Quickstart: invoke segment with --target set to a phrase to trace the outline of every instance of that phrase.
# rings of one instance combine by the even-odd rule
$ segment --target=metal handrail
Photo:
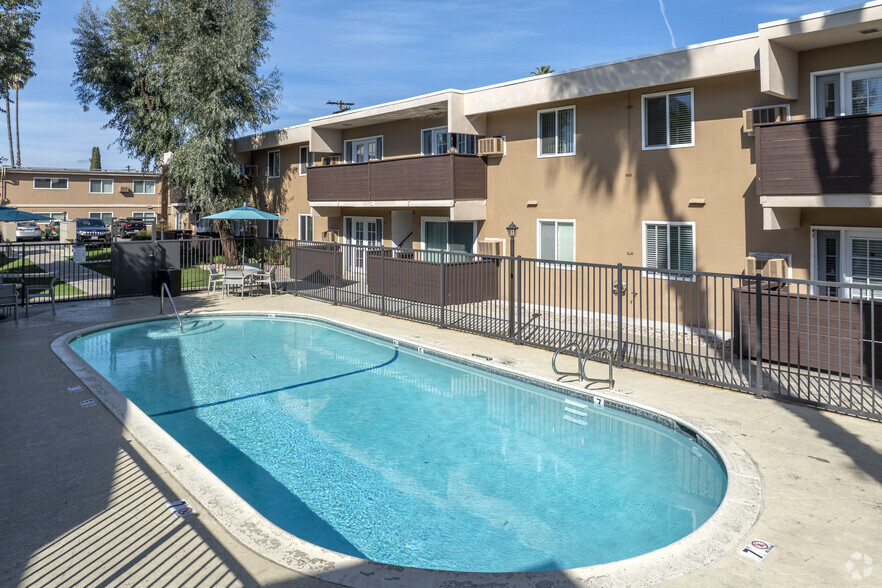
[[[575,348],[577,356],[577,365],[582,363],[581,348],[578,343],[573,342],[565,345],[557,349],[554,353],[552,360],[552,368],[555,374],[561,376],[566,376],[570,375],[581,376],[580,372],[562,372],[557,369],[556,365],[556,361],[559,354],[564,351],[571,348]]]
[[[167,295],[180,326],[180,331],[183,335],[183,324],[177,310],[168,286],[166,282],[161,282],[160,299],[160,314],[163,314],[164,310],[163,306],[164,296]]]
[[[614,386],[612,358],[612,354],[610,350],[605,348],[602,348],[586,354],[581,360],[580,373],[580,378],[590,382],[607,382],[611,391]],[[588,378],[585,374],[585,366],[591,357],[606,355],[607,362],[609,367],[609,379]]]

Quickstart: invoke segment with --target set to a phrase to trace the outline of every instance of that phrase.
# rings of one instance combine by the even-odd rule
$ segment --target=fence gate
[[[120,297],[146,295],[152,294],[153,282],[157,264],[157,248],[152,241],[133,241],[129,242],[114,242],[112,259],[114,266],[115,288],[115,294]]]

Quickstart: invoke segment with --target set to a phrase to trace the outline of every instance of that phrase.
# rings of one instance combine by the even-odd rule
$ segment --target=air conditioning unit
[[[764,256],[747,256],[745,259],[745,274],[748,276],[753,276],[760,272],[763,277],[778,278],[788,278],[789,265],[787,259],[782,257]]]
[[[487,156],[502,156],[504,153],[504,139],[501,137],[489,137],[478,140],[478,155]]]
[[[498,240],[489,240],[485,239],[477,242],[476,253],[480,255],[489,255],[498,256],[502,254],[501,249],[502,241]]]
[[[752,134],[756,124],[779,122],[783,122],[788,120],[788,110],[787,106],[775,106],[771,107],[764,107],[747,109],[743,111],[743,132]]]
[[[339,234],[337,230],[328,230],[322,232],[322,241],[326,242],[337,243],[339,239]]]
[[[340,163],[340,156],[326,156],[321,159],[323,166],[336,165]]]
[[[240,175],[248,177],[255,177],[257,174],[257,166],[248,164],[238,164],[239,171]]]

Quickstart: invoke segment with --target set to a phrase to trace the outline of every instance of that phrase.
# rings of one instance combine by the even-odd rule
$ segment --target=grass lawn
[[[45,270],[31,261],[30,260],[14,259],[9,258],[4,254],[0,252],[0,273],[21,274],[22,272],[27,273],[45,273]]]
[[[101,246],[93,247],[87,246],[86,255],[86,260],[82,265],[86,268],[109,277],[111,277],[111,260],[112,252],[109,246],[105,247]]]
[[[191,267],[182,270],[182,289],[205,287],[208,285],[210,271],[196,267]]]

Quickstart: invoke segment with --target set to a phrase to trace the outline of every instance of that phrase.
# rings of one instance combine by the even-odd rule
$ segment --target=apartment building
[[[783,259],[792,277],[882,284],[882,2],[878,2],[759,25],[755,33],[669,51],[469,90],[447,90],[314,119],[307,123],[236,140],[236,152],[244,171],[252,178],[256,203],[291,219],[281,227],[283,237],[321,240],[337,236],[344,242],[458,251],[507,252],[507,225],[517,224],[516,254],[528,257],[732,273],[746,271],[745,258]],[[360,270],[358,260],[349,260],[350,270]]]
[[[160,174],[126,171],[88,170],[41,168],[16,168],[4,167],[0,172],[0,199],[4,205],[62,220],[73,220],[77,218],[101,218],[109,225],[114,218],[137,217],[156,219],[162,218],[161,179]],[[172,209],[170,221],[174,222],[176,211]]]

